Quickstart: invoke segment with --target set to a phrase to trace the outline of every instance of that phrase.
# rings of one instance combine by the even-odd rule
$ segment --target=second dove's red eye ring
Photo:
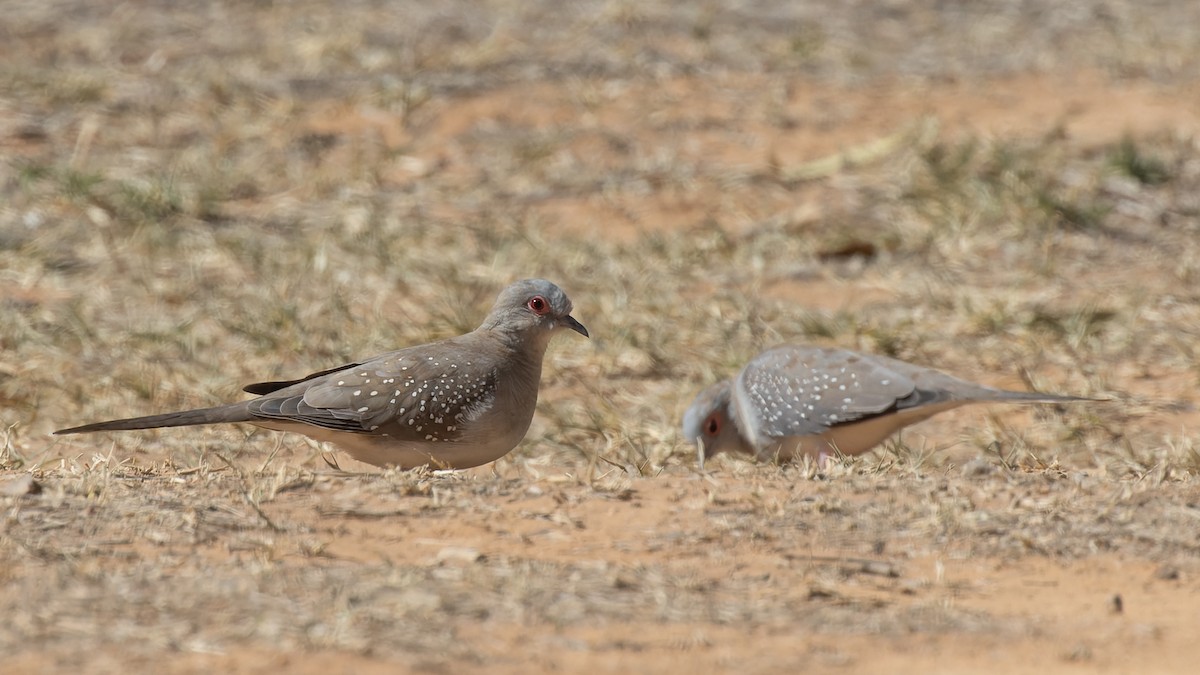
[[[714,437],[719,433],[721,426],[720,420],[716,414],[709,417],[704,426],[705,432],[710,436]]]
[[[544,297],[539,295],[533,297],[528,301],[527,305],[531,311],[540,316],[546,314],[549,310],[549,304]]]

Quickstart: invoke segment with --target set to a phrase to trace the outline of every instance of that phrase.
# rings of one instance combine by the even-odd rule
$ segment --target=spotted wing
[[[253,383],[243,387],[243,391],[253,394],[260,395],[266,395],[292,386],[301,383],[316,379],[323,376],[356,367],[362,365],[361,363],[350,363],[310,374],[298,379],[285,381],[272,381]]]
[[[453,441],[461,437],[462,424],[492,405],[495,387],[495,372],[489,371],[471,378],[464,378],[458,365],[426,356],[427,349],[416,348],[392,352],[351,367],[299,382],[249,402],[249,410],[256,418],[296,422],[346,432],[385,435],[400,440],[424,441],[428,440]]]
[[[793,346],[783,346],[766,351],[751,361],[738,376],[738,391],[742,410],[749,409],[755,417],[751,425],[760,439],[819,435],[838,425],[860,421],[896,410],[935,402],[938,393],[919,389],[912,378],[896,369],[886,360],[843,350]]]

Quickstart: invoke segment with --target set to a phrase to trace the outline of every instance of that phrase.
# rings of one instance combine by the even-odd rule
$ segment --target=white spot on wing
[[[495,398],[494,393],[490,393],[482,397],[473,401],[462,409],[459,413],[455,415],[455,420],[460,423],[468,423],[473,422],[478,419],[492,408],[494,404]]]

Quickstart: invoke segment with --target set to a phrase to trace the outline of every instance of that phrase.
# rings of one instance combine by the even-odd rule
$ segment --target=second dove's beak
[[[567,315],[559,320],[559,325],[575,331],[586,337],[590,337],[588,330],[579,322],[571,316]]]

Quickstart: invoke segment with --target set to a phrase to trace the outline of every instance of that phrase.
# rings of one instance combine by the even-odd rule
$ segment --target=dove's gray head
[[[500,332],[518,341],[525,342],[532,337],[532,343],[545,345],[553,333],[562,328],[567,328],[589,337],[587,329],[571,316],[572,302],[558,286],[544,279],[528,279],[513,283],[502,291],[480,329]]]
[[[683,434],[689,443],[700,443],[702,460],[724,451],[752,452],[740,435],[731,405],[732,380],[724,380],[713,385],[700,392],[685,413],[683,421]]]

